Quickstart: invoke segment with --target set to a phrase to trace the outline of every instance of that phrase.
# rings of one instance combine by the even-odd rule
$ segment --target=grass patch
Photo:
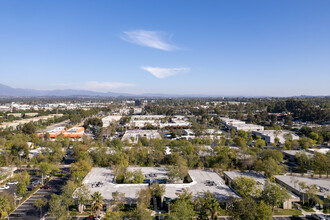
[[[229,216],[229,214],[227,210],[223,209],[222,208],[219,212],[218,210],[218,216]]]
[[[301,207],[303,208],[302,209],[307,212],[316,212],[310,207],[305,205]]]
[[[276,208],[278,209],[274,209],[273,215],[302,215],[302,212],[300,210],[296,209],[282,209]]]

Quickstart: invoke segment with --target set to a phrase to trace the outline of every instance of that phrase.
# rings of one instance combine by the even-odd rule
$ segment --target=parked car
[[[45,185],[43,186],[41,186],[40,189],[51,189],[51,186]]]
[[[10,185],[18,184],[18,181],[12,181],[10,182],[6,183]]]
[[[310,216],[314,219],[319,220],[327,220],[326,216],[325,216],[321,214],[313,214]]]
[[[39,180],[35,180],[37,181],[33,181],[32,184],[33,185],[40,185],[42,182]]]
[[[0,186],[0,190],[5,189],[9,189],[10,188],[9,185],[5,185],[1,187]]]

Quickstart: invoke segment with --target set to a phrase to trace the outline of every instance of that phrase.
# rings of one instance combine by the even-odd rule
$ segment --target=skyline
[[[311,95],[330,95],[330,13],[330,1],[282,1],[273,2],[255,1],[207,1],[206,5],[196,1],[183,2],[171,1],[162,2],[148,1],[129,2],[119,1],[58,1],[54,2],[32,1],[27,2],[15,1],[0,1],[0,67],[1,83],[16,88],[22,88],[46,90],[59,89],[80,89],[101,92],[112,92],[137,94],[148,93],[219,95],[228,96],[288,96]]]

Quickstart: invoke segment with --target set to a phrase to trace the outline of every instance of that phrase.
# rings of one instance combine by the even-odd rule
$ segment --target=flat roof
[[[295,189],[300,192],[305,192],[305,190],[304,189],[300,189],[298,182],[303,182],[307,184],[305,185],[315,185],[319,189],[319,193],[316,194],[324,196],[330,196],[330,180],[325,178],[314,178],[310,177],[294,176],[279,175],[275,175],[275,178],[284,183]]]
[[[266,184],[265,183],[266,178],[262,174],[255,172],[250,172],[234,171],[226,171],[223,173],[229,177],[229,178],[233,180],[238,177],[243,177],[241,176],[252,178],[258,183],[262,185]]]
[[[215,194],[216,199],[225,201],[231,198],[235,197],[239,197],[232,189],[225,184],[223,179],[216,173],[212,171],[202,170],[190,170],[189,174],[193,181],[191,183],[177,184],[164,184],[166,188],[164,197],[172,199],[178,198],[177,197],[176,193],[180,193],[185,189],[193,193],[194,197],[197,197],[207,191]],[[139,190],[148,188],[149,184],[118,184],[114,183],[114,176],[112,168],[93,168],[88,175],[84,179],[83,183],[87,185],[91,191],[91,193],[97,192],[101,193],[105,200],[112,200],[112,193],[117,192],[124,193],[127,200],[131,200],[135,201],[137,199]],[[166,172],[166,168],[156,167],[129,167],[128,169],[131,171],[141,169],[145,176],[152,173],[157,175],[156,179],[162,179],[167,178]],[[213,186],[208,186],[205,181],[212,181],[216,184]],[[98,187],[92,186],[99,182],[103,182],[103,185]]]
[[[236,171],[226,171],[223,173],[229,177],[229,178],[233,180],[234,178],[243,176],[246,177],[253,178],[257,184],[258,185],[263,189],[265,184],[266,179],[265,176],[257,172],[252,171],[248,172]],[[291,198],[295,199],[299,198],[296,195],[290,192],[289,193],[291,196]]]
[[[289,155],[294,156],[299,153],[304,153],[308,156],[312,157],[314,154],[311,153],[303,150],[283,150],[282,152],[285,154]]]

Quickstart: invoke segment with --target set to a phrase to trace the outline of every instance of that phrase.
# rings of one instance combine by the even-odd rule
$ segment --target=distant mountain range
[[[75,90],[71,89],[59,90],[43,90],[29,89],[13,88],[4,84],[0,84],[0,97],[210,97],[206,95],[175,95],[165,94],[154,94],[150,93],[138,95],[126,93],[119,93],[109,92],[105,93],[85,90]]]
[[[180,98],[189,97],[194,98],[199,97],[203,98],[208,97],[214,97],[241,98],[245,97],[246,98],[260,98],[273,97],[271,96],[242,96],[244,95],[236,96],[211,95],[195,94],[168,94],[148,93],[137,95],[136,94],[122,93],[106,92],[108,93],[83,90],[66,89],[62,90],[46,90],[28,89],[14,88],[0,83],[0,97],[152,97],[175,98]],[[290,96],[293,98],[298,98],[319,97],[330,97],[328,96],[314,96],[303,95],[299,96]]]

